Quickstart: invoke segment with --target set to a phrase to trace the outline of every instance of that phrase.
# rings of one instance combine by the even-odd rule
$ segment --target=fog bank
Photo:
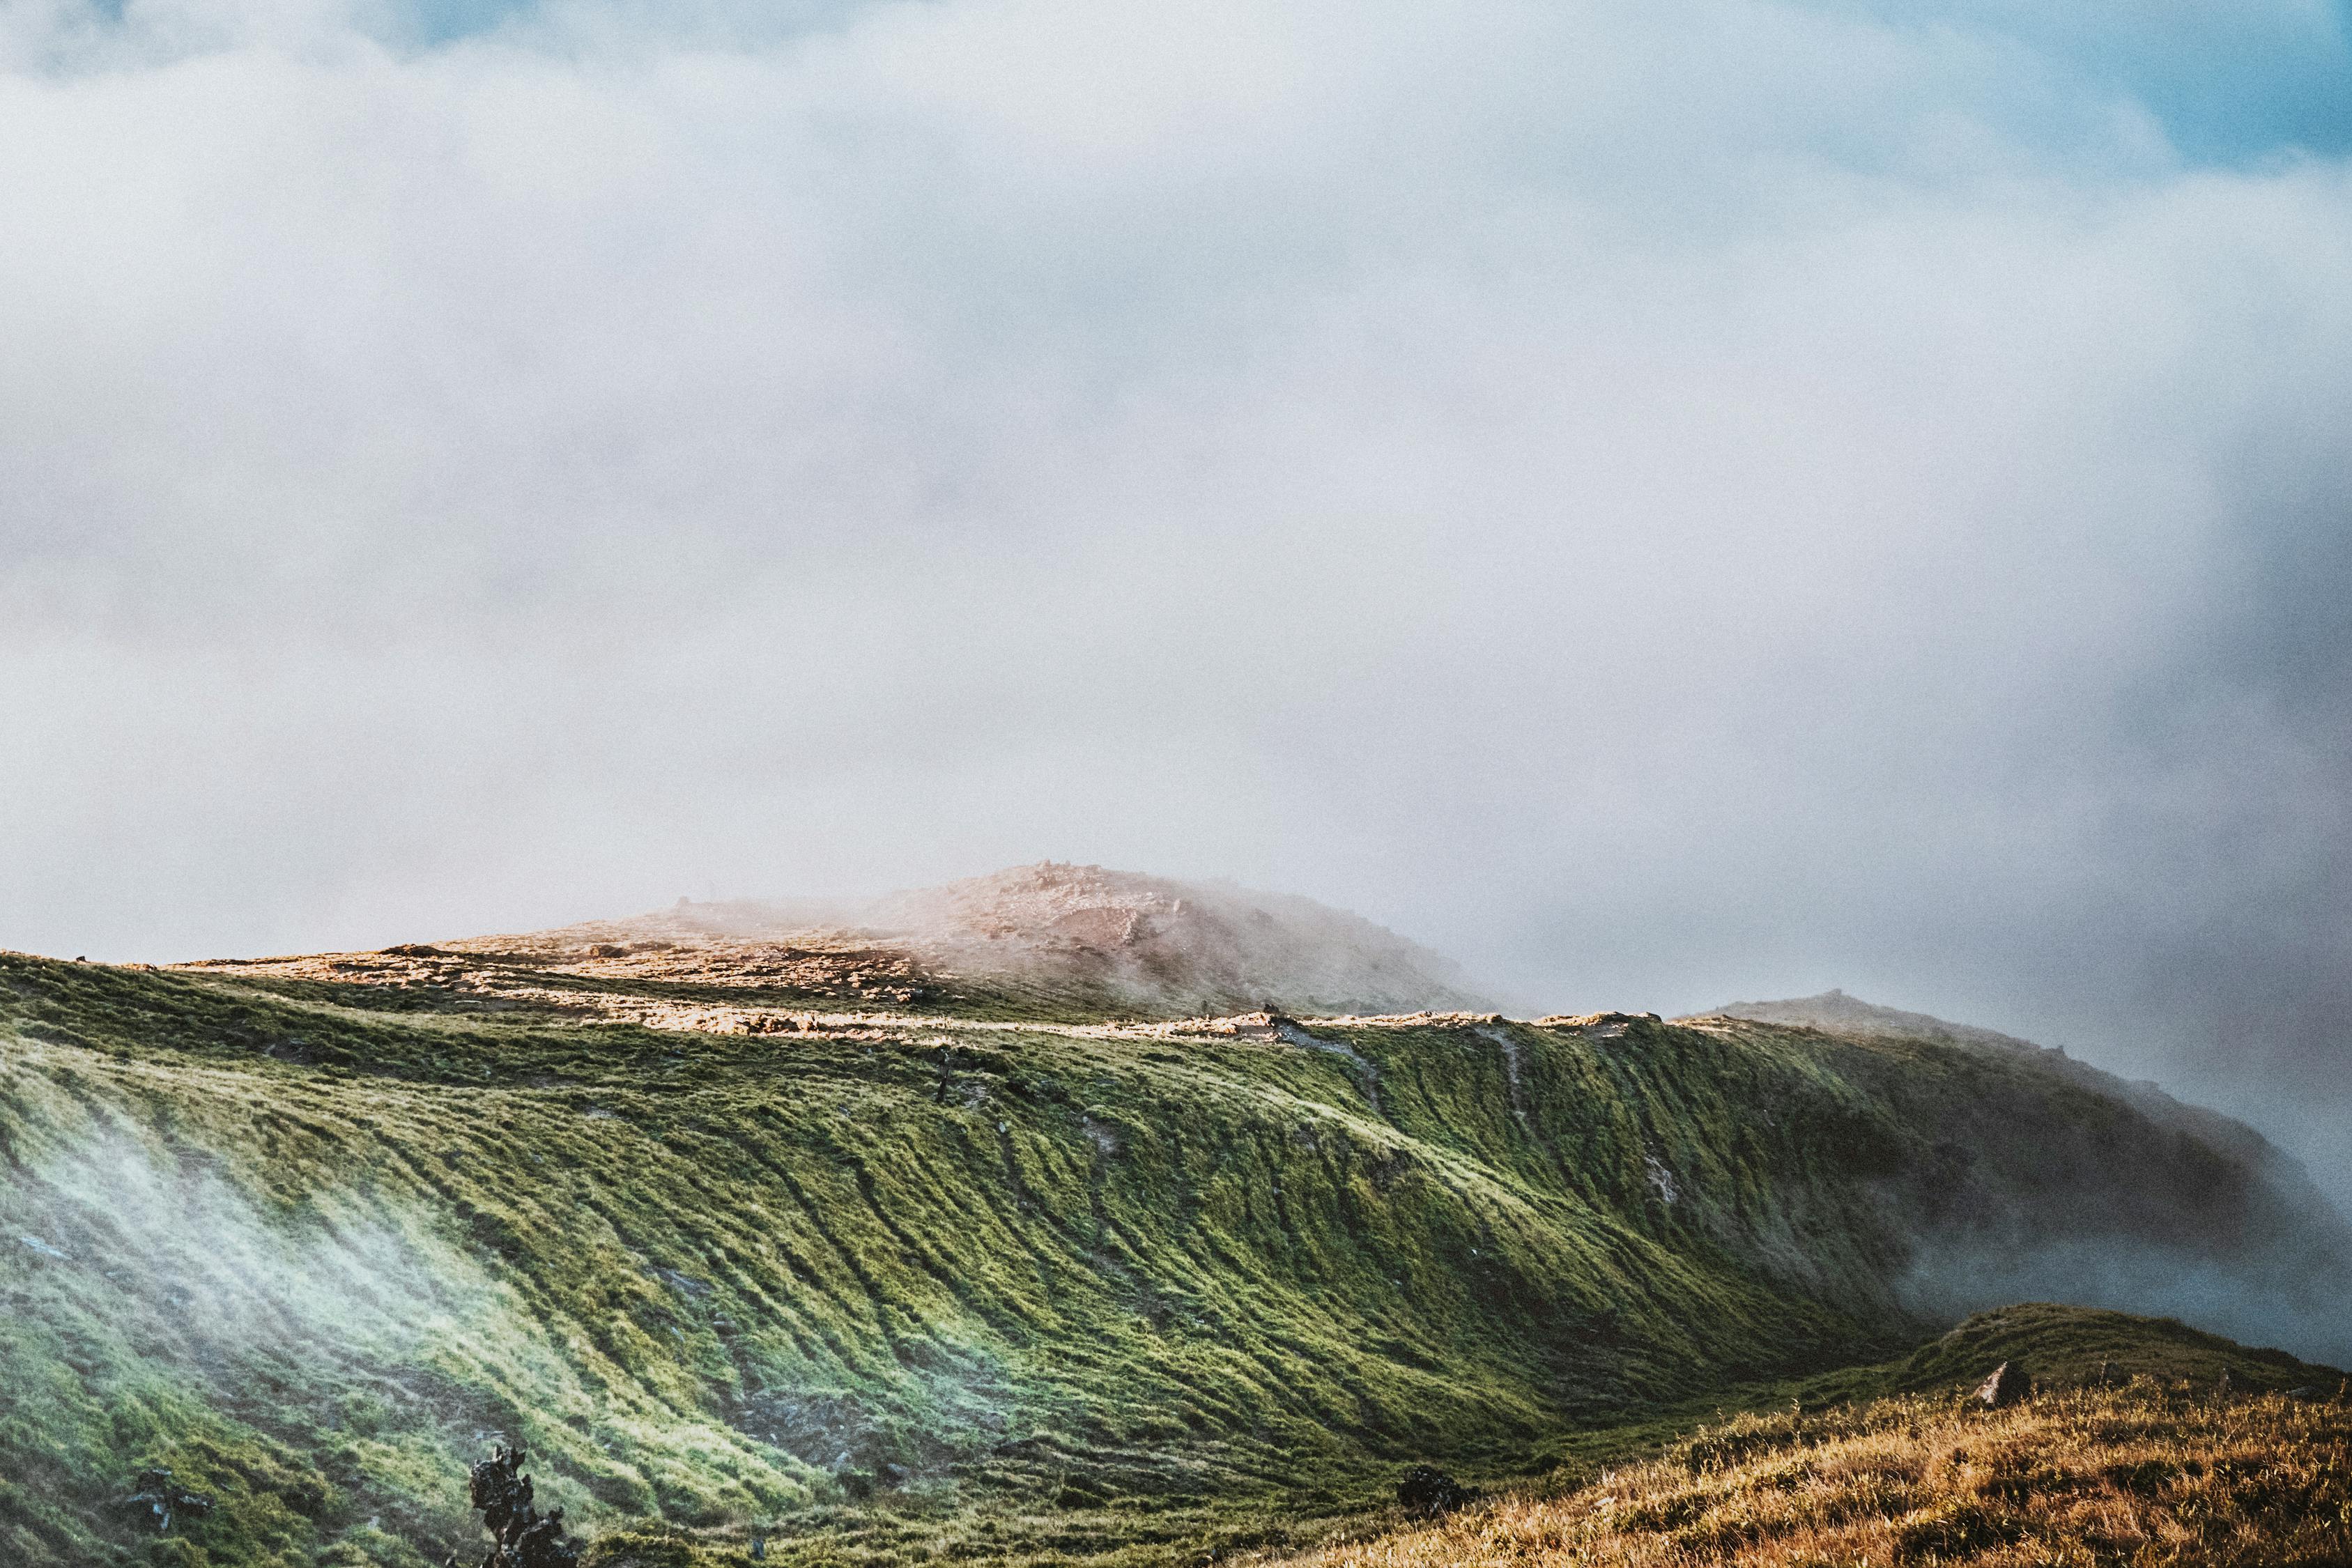
[[[1173,5],[1138,14],[1045,0],[681,7],[42,0],[0,15],[0,219],[28,242],[0,252],[0,946],[131,960],[346,947],[550,924],[706,895],[864,896],[1049,857],[1296,890],[1442,948],[1531,1009],[1689,1008],[1833,986],[2039,1039],[2254,1117],[2352,1195],[2336,1133],[2352,1110],[2347,454],[2352,418],[2352,68],[2340,7],[2275,3],[2043,21],[1991,4]]]

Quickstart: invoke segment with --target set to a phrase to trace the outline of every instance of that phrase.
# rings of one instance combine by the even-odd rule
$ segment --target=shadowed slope
[[[2014,1037],[1881,1006],[1833,991],[1811,998],[1731,1005],[1718,1016],[1817,1030],[1916,1061],[1919,1070],[1882,1085],[1895,1099],[1932,1098],[1946,1131],[1931,1156],[1937,1173],[1917,1190],[1920,1221],[1905,1294],[1922,1311],[1943,1316],[2037,1297],[2180,1316],[2252,1340],[2290,1343],[2309,1352],[2352,1362],[2352,1319],[2342,1307],[2352,1289],[2352,1230],[2299,1164],[2242,1122]],[[2017,1205],[1998,1171],[2032,1170],[2052,1195],[2074,1194],[2063,1226],[2046,1224],[2048,1207]],[[2053,1121],[2019,1112],[2012,1089],[2018,1086],[2071,1112]]]

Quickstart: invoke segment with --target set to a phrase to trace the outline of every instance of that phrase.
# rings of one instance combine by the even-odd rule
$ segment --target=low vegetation
[[[655,1028],[476,984],[464,960],[397,952],[401,979],[144,971],[0,956],[0,1562],[32,1568],[125,1564],[422,1568],[475,1536],[466,1469],[500,1440],[530,1447],[539,1490],[610,1564],[766,1562],[882,1563],[923,1558],[1144,1564],[1307,1543],[1375,1510],[1405,1466],[1435,1461],[1485,1486],[1653,1447],[1724,1406],[1840,1398],[1985,1366],[1900,1368],[1936,1325],[1906,1296],[1922,1235],[2162,1232],[2209,1265],[2288,1223],[2253,1170],[2093,1089],[1959,1047],[1742,1024],[1610,1016],[1515,1024],[1488,1016],[1139,1024],[1062,995],[1056,1020],[877,1005],[876,971],[794,968],[787,998],[740,974],[564,977],[643,1006],[792,1026]],[[147,1471],[212,1505],[164,1531],[128,1502]],[[2021,1333],[2036,1343],[2084,1329],[2072,1318]]]
[[[1702,1428],[1656,1458],[1615,1468],[1566,1489],[1529,1490],[1465,1509],[1436,1523],[1340,1543],[1286,1560],[1286,1568],[1527,1568],[1574,1564],[1586,1568],[1897,1568],[1901,1565],[2199,1565],[2202,1568],[2316,1568],[2352,1562],[2352,1408],[2327,1397],[2223,1396],[2210,1382],[2162,1384],[2144,1375],[2125,1385],[2049,1388],[2021,1404],[1988,1411],[1949,1393],[1895,1396],[1857,1405],[1743,1415]]]

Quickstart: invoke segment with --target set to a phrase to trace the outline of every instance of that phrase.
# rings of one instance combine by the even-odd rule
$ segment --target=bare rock
[[[1441,1517],[1473,1501],[1477,1494],[1438,1468],[1421,1464],[1409,1470],[1400,1482],[1397,1490],[1399,1504],[1413,1518],[1431,1519]]]
[[[1970,1398],[1989,1408],[2001,1408],[2023,1399],[2028,1392],[2027,1380],[2023,1374],[2012,1370],[2011,1363],[2004,1362],[1999,1365],[1977,1389]]]

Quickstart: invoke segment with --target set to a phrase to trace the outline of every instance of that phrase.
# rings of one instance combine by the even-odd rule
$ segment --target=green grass
[[[1306,1541],[1373,1507],[1401,1465],[1427,1457],[1485,1476],[1654,1440],[1663,1416],[1896,1354],[1930,1327],[1896,1307],[1908,1216],[1940,1175],[1952,1127],[1991,1105],[2008,1118],[1969,1180],[2004,1203],[2030,1204],[2041,1170],[2022,1151],[2131,1121],[2130,1108],[1951,1048],[1748,1026],[1319,1026],[1289,1039],[990,1026],[970,1017],[803,1036],[701,1036],[387,1000],[376,988],[123,970],[5,955],[0,984],[0,1563],[418,1565],[470,1539],[462,1469],[495,1433],[530,1445],[541,1494],[599,1536],[603,1562],[735,1561],[753,1527],[784,1531],[770,1561],[878,1563],[932,1556],[1145,1563]],[[214,1515],[157,1541],[120,1505],[132,1473],[154,1464],[220,1500]],[[2093,1190],[2126,1209],[2152,1175],[2123,1163]]]

